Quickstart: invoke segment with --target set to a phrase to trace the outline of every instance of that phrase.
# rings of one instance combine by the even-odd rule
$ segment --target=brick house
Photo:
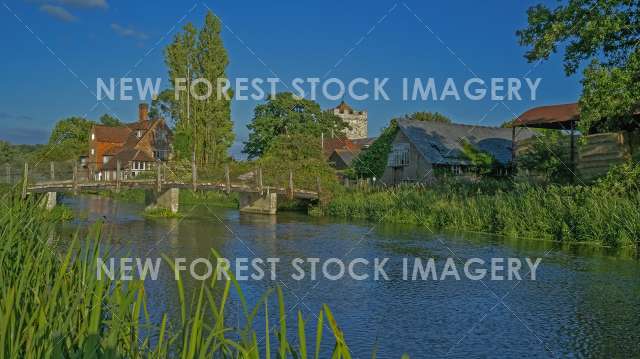
[[[90,134],[90,148],[88,156],[81,157],[81,162],[92,173],[95,180],[112,180],[116,178],[117,164],[119,163],[123,179],[136,176],[145,171],[151,170],[156,162],[170,160],[172,153],[172,132],[163,118],[153,119],[148,119],[148,104],[140,104],[138,121],[118,126],[112,126],[96,125],[92,126]]]

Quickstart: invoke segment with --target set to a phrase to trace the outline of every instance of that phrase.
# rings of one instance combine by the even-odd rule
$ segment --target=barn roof
[[[548,128],[569,128],[572,122],[577,122],[579,119],[580,111],[578,103],[569,103],[567,104],[562,104],[538,107],[527,110],[516,119],[513,126]]]
[[[500,164],[506,165],[512,162],[512,129],[446,123],[430,121],[398,120],[398,126],[400,130],[409,140],[426,160],[434,164],[459,165],[471,165],[470,161],[463,155],[463,144],[465,140],[478,150],[491,154]],[[532,132],[528,130],[520,130],[515,140],[520,140],[533,136]]]

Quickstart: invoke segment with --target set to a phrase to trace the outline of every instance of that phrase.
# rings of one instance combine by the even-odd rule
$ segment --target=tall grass
[[[553,185],[545,187],[527,185],[448,184],[430,188],[406,187],[368,191],[348,191],[336,197],[322,209],[324,214],[338,217],[366,219],[376,221],[419,224],[435,230],[472,231],[501,234],[510,236],[596,243],[609,246],[624,245],[637,245],[640,238],[640,193],[636,191],[614,193],[601,186],[586,187],[578,186],[559,186]]]
[[[324,305],[317,318],[315,340],[306,331],[307,326],[299,312],[297,322],[297,332],[289,332],[283,296],[277,288],[278,320],[274,323],[269,322],[268,303],[274,293],[266,293],[255,307],[250,308],[236,280],[205,282],[190,296],[185,292],[182,280],[176,281],[180,302],[180,318],[172,321],[165,313],[159,323],[152,323],[146,303],[144,282],[97,279],[97,258],[102,255],[100,245],[100,227],[96,226],[82,242],[76,236],[63,255],[54,250],[57,239],[53,224],[36,204],[10,199],[0,210],[0,358],[63,358],[97,357],[156,358],[172,357],[181,358],[286,358],[318,358],[321,354],[320,347],[327,339],[334,342],[332,358],[351,358],[341,331],[337,325],[329,308]],[[240,299],[242,311],[246,324],[240,328],[230,327],[225,324],[230,297],[234,291]],[[279,333],[275,342],[268,336],[265,344],[259,344],[255,326]],[[263,324],[256,323],[256,317],[263,307],[267,321]],[[327,325],[329,334],[324,333]]]

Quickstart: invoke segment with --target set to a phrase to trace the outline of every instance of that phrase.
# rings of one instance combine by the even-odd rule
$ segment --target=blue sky
[[[542,77],[536,101],[505,101],[509,108],[517,114],[533,106],[576,101],[580,92],[580,76],[565,77],[559,55],[534,67],[523,58],[525,49],[518,45],[515,31],[526,25],[526,9],[544,0],[520,1],[489,0],[485,1],[321,1],[223,2],[157,1],[148,3],[113,0],[16,0],[0,5],[0,31],[5,34],[0,58],[3,74],[0,89],[0,138],[18,143],[45,142],[54,123],[63,117],[84,115],[94,120],[110,109],[121,119],[133,121],[136,117],[137,101],[105,101],[106,106],[96,103],[96,78],[119,78],[128,72],[130,77],[162,77],[164,87],[168,82],[162,51],[185,22],[201,23],[209,6],[225,24],[222,35],[230,58],[228,77],[273,77],[274,73],[287,83],[296,77],[323,77],[330,69],[332,76],[348,81],[357,77],[390,77],[388,88],[392,101],[349,101],[355,108],[369,110],[369,135],[375,137],[393,116],[422,110],[439,111],[459,123],[497,125],[514,116],[511,110],[490,100],[402,101],[400,84],[403,77],[445,79],[452,76],[460,87],[474,73],[485,80],[494,77],[521,77],[531,70],[529,77]],[[238,140],[232,152],[238,154],[241,141],[247,138],[246,126],[251,119],[255,101],[233,101],[232,114]],[[335,106],[338,102],[320,99],[323,108]]]

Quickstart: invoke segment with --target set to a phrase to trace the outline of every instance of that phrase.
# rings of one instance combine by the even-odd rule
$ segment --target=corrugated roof
[[[501,164],[506,165],[510,163],[512,158],[512,129],[446,123],[430,121],[398,120],[398,127],[417,149],[425,159],[434,164],[463,165],[471,165],[470,161],[465,158],[462,149],[462,144],[465,140],[478,150],[489,153]],[[533,132],[526,130],[518,130],[516,140],[521,140],[532,136]]]
[[[514,123],[515,126],[546,127],[557,127],[563,124],[568,124],[572,121],[578,121],[579,119],[580,111],[578,103],[571,103],[567,104],[562,104],[537,107],[526,111],[518,117]]]

